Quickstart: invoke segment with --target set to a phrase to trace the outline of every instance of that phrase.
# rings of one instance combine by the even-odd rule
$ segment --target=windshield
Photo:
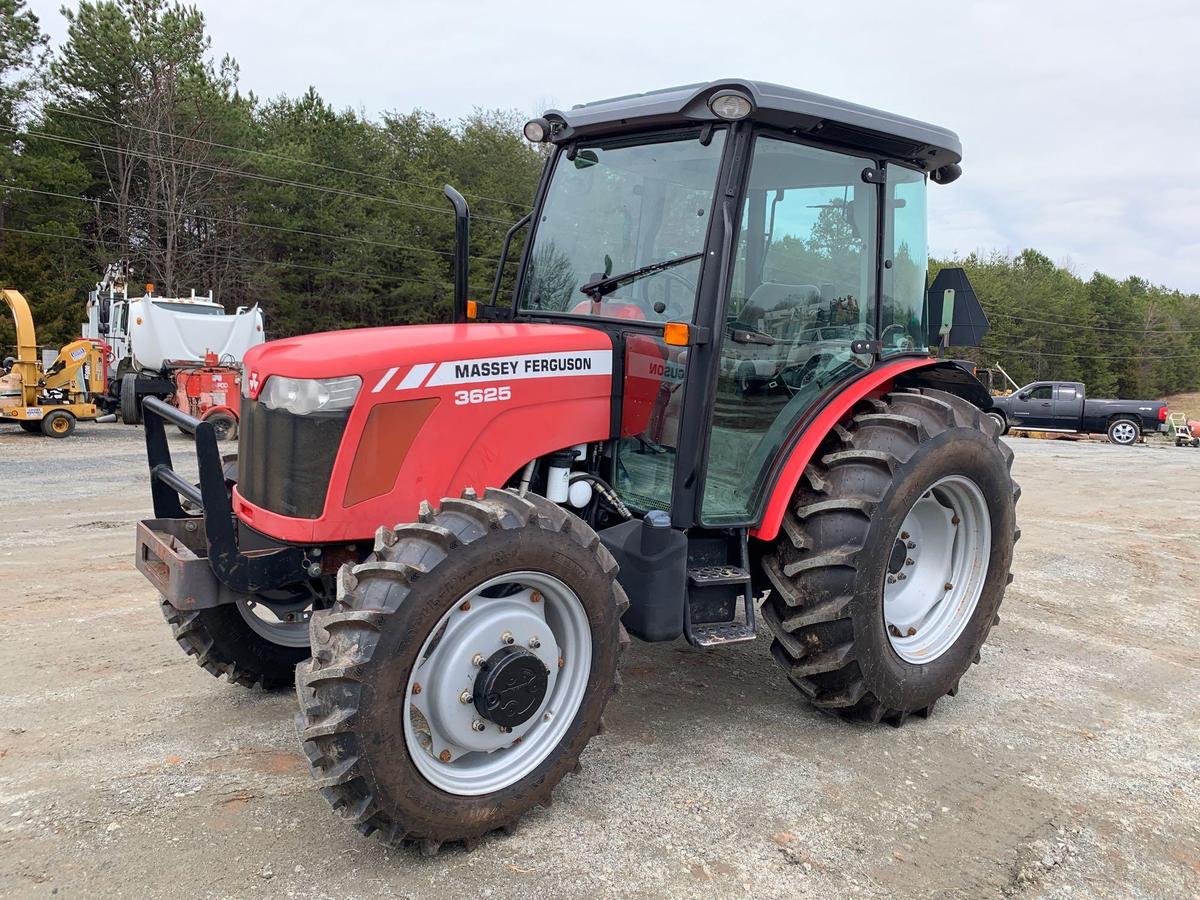
[[[217,306],[210,306],[197,304],[178,302],[169,302],[153,301],[156,307],[173,312],[185,313],[199,315],[215,315],[220,316],[226,314],[224,308]]]
[[[718,129],[705,146],[697,130],[636,142],[629,138],[579,147],[573,160],[559,156],[539,219],[520,297],[521,310],[665,321],[691,320],[702,257],[645,272],[595,301],[580,292],[584,285],[703,252],[725,133]]]

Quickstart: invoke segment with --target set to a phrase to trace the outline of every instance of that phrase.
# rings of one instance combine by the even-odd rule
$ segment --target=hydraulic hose
[[[632,519],[633,515],[626,505],[620,500],[615,491],[606,481],[598,476],[588,472],[575,472],[569,478],[569,482],[580,480],[586,480],[592,483],[600,494],[605,498],[618,514],[627,520]]]

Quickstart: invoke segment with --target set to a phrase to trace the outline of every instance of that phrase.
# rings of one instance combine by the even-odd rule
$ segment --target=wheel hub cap
[[[904,520],[890,555],[883,593],[883,617],[893,650],[909,663],[925,664],[939,657],[957,641],[977,606],[986,578],[991,547],[990,518],[986,501],[976,483],[962,475],[940,479],[916,501]]]
[[[549,670],[543,661],[526,649],[505,645],[484,662],[474,683],[473,704],[480,715],[497,725],[509,728],[521,725],[533,717],[546,695],[549,682]]]

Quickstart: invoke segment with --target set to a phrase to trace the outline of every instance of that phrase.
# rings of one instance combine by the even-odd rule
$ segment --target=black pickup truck
[[[1006,397],[993,398],[993,407],[986,412],[997,421],[1003,433],[1013,429],[1075,433],[1106,434],[1114,444],[1131,445],[1144,433],[1167,430],[1168,404],[1151,401],[1086,399],[1084,384],[1071,382],[1034,382]]]

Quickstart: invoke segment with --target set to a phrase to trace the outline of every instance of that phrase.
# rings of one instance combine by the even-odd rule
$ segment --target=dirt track
[[[716,653],[635,644],[624,663],[625,689],[608,711],[608,729],[584,754],[584,774],[561,785],[553,808],[531,814],[513,836],[493,835],[471,854],[453,848],[427,860],[412,851],[388,852],[340,823],[312,787],[291,728],[294,698],[219,683],[186,658],[171,638],[150,589],[131,563],[134,520],[149,512],[140,429],[82,425],[73,440],[51,441],[0,425],[0,465],[6,489],[0,516],[0,672],[0,896],[263,897],[747,896],[1198,897],[1200,889],[1200,450],[1014,440],[1024,535],[999,626],[958,696],[902,728],[846,726],[804,707],[768,656],[766,640]],[[176,454],[187,455],[187,442],[174,436]]]

